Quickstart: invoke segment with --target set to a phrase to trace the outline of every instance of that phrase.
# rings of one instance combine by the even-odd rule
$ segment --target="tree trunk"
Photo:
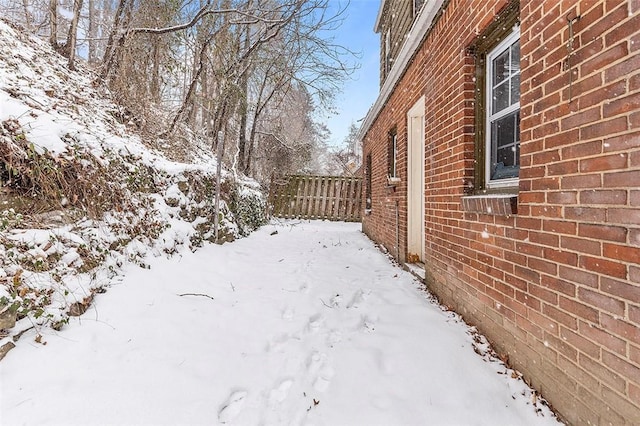
[[[152,74],[151,78],[150,87],[151,96],[154,102],[158,103],[160,100],[160,60],[161,56],[160,51],[160,39],[156,36],[153,43],[152,68]]]
[[[57,0],[49,0],[49,11],[50,33],[49,41],[52,47],[57,50],[59,48],[58,44],[57,31]]]
[[[24,24],[25,28],[29,31],[31,31],[32,24],[31,21],[31,14],[29,11],[30,7],[29,6],[29,1],[27,0],[23,0],[23,6],[25,19],[24,17]]]
[[[96,9],[96,0],[88,0],[89,23],[88,30],[88,53],[87,57],[89,64],[95,64],[97,57],[97,38],[98,30],[99,23],[97,22],[99,14]]]
[[[246,154],[245,155],[247,140],[248,111],[248,107],[246,99],[241,100],[240,123],[240,128],[238,140],[238,168],[242,173],[246,173],[246,160],[245,162]]]
[[[245,167],[245,175],[250,176],[252,175],[252,169],[253,163],[252,161],[254,153],[255,137],[255,125],[253,125],[252,128],[252,133],[248,149]]]
[[[249,78],[250,70],[248,69],[240,76],[239,87],[242,92],[240,102],[240,132],[238,140],[238,146],[239,168],[241,172],[245,174],[247,173],[246,162],[246,155],[247,131],[249,108],[248,104],[249,90]],[[250,28],[248,25],[244,32],[244,50],[248,49],[250,45]]]
[[[118,4],[114,18],[112,29],[109,35],[102,62],[102,70],[100,74],[100,80],[106,80],[110,73],[115,71],[118,52],[119,48],[123,45],[124,31],[124,22],[125,12],[129,5],[130,4],[128,0],[120,0]]]
[[[203,41],[198,57],[197,66],[195,67],[195,71],[188,89],[182,104],[173,119],[168,130],[164,133],[169,134],[173,133],[177,124],[188,110],[193,100],[199,79],[205,67],[206,52],[212,40],[211,37]]]
[[[70,24],[69,31],[66,44],[64,48],[64,52],[69,58],[68,65],[71,70],[75,70],[76,45],[77,43],[77,29],[81,11],[82,10],[83,0],[74,0],[73,13],[72,20]]]

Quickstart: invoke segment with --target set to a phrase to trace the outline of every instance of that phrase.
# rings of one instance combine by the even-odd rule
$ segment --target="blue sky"
[[[336,115],[325,115],[326,123],[331,133],[331,139],[328,144],[334,146],[341,145],[348,132],[351,122],[356,122],[365,116],[369,108],[375,101],[379,92],[379,34],[374,33],[374,25],[381,0],[351,0],[346,11],[346,17],[335,38],[336,43],[347,47],[353,51],[361,53],[360,67],[345,84],[343,93],[339,94],[336,99]],[[341,0],[330,0],[333,6],[345,5],[347,1]]]

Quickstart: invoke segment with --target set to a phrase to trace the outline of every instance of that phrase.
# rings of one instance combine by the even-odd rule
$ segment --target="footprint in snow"
[[[303,283],[299,288],[299,292],[304,294],[308,294],[311,288],[310,284],[306,283]]]
[[[351,300],[347,306],[347,308],[351,309],[352,308],[358,308],[363,304],[370,294],[372,292],[369,290],[364,291],[366,290],[359,289],[353,296]]]
[[[244,404],[245,399],[248,394],[246,391],[234,391],[229,397],[227,401],[221,408],[218,414],[218,418],[221,423],[227,423],[233,420],[241,411]]]
[[[340,330],[336,330],[334,329],[329,332],[327,339],[327,346],[332,347],[343,340],[343,336],[341,331]]]
[[[313,384],[314,389],[320,392],[325,392],[328,388],[330,384],[332,378],[335,373],[333,369],[329,367],[325,367],[320,373],[316,379]]]
[[[310,375],[314,377],[312,385],[316,391],[323,392],[327,390],[330,384],[331,380],[335,373],[331,367],[326,365],[327,355],[316,351],[311,354],[311,355],[307,361],[307,369]]]
[[[328,355],[316,351],[312,353],[307,362],[307,368],[310,374],[316,374],[324,364]]]
[[[293,319],[294,315],[294,311],[292,308],[288,307],[284,309],[284,310],[282,313],[282,319],[287,320],[285,321],[290,321]]]
[[[317,314],[310,317],[308,322],[307,329],[310,332],[317,332],[320,328],[321,327],[324,320],[324,319],[321,314]]]
[[[377,321],[376,319],[369,316],[361,316],[361,320],[360,325],[359,327],[361,331],[369,333],[375,331],[375,326]]]
[[[330,299],[330,306],[335,307],[340,307],[343,303],[343,299],[341,295],[340,294],[336,294],[335,296]]]
[[[276,352],[283,353],[286,345],[291,339],[298,340],[300,339],[294,335],[286,334],[282,334],[272,339],[272,340],[267,343],[265,350],[267,352]]]
[[[290,389],[294,381],[290,379],[286,379],[281,382],[278,387],[270,391],[269,399],[272,404],[276,403],[280,403],[284,401],[287,397]]]

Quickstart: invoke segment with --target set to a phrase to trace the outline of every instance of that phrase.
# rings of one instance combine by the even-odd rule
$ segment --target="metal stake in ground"
[[[218,134],[217,147],[217,160],[216,183],[215,203],[214,210],[214,220],[215,242],[218,243],[219,214],[220,193],[221,179],[222,160],[223,152],[224,132],[219,130]]]

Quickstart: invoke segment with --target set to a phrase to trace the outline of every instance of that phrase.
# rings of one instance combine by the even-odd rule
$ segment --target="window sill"
[[[500,216],[511,216],[517,214],[517,202],[518,198],[516,194],[487,194],[485,195],[475,195],[462,197],[462,207],[463,211],[471,213],[476,213]]]
[[[394,186],[398,185],[401,181],[400,177],[390,176],[387,177],[387,182],[388,186]]]

